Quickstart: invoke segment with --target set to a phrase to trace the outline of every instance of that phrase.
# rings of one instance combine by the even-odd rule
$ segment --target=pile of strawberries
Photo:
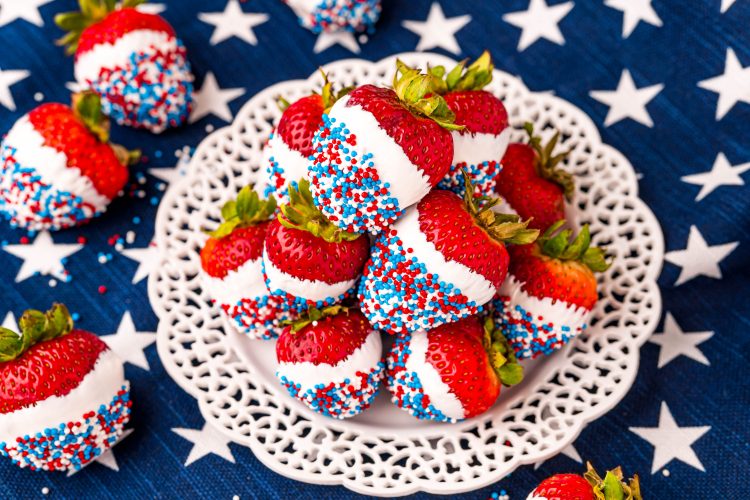
[[[395,403],[417,418],[454,423],[486,412],[498,398],[502,386],[519,383],[524,373],[518,360],[552,353],[582,331],[598,298],[595,273],[608,267],[603,250],[592,246],[587,225],[576,234],[565,224],[565,209],[574,192],[572,176],[559,168],[567,153],[557,151],[558,133],[545,145],[527,124],[528,142],[509,145],[508,115],[501,100],[483,88],[492,80],[493,63],[486,52],[470,65],[462,62],[450,71],[438,66],[422,72],[399,61],[392,88],[367,85],[336,92],[326,78],[321,92],[288,104],[264,152],[264,180],[222,207],[223,222],[211,235],[201,252],[204,288],[239,331],[255,339],[277,338],[278,378],[291,395],[321,414],[341,419],[357,415],[369,406],[384,379]]]

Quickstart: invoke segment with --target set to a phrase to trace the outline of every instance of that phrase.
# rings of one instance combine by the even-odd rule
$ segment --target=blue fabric
[[[658,370],[659,346],[648,342],[641,350],[641,365],[633,388],[614,410],[588,426],[574,444],[582,457],[604,467],[622,464],[627,472],[639,471],[646,498],[745,499],[750,493],[744,478],[750,458],[750,371],[750,291],[748,267],[750,260],[750,192],[747,186],[721,186],[700,202],[694,201],[700,187],[682,182],[680,177],[710,170],[719,151],[734,165],[750,162],[750,104],[738,103],[719,121],[715,120],[717,94],[696,86],[698,82],[723,73],[727,48],[733,48],[741,64],[750,65],[750,1],[738,0],[722,15],[719,0],[682,1],[653,0],[653,7],[663,21],[662,28],[641,22],[627,39],[622,38],[622,13],[597,1],[578,0],[559,26],[566,40],[563,46],[541,39],[520,53],[516,48],[521,30],[501,20],[502,14],[528,9],[528,0],[478,1],[441,3],[448,18],[470,13],[472,21],[456,35],[463,56],[476,56],[485,48],[492,50],[499,68],[521,76],[531,90],[552,90],[590,115],[600,129],[604,141],[621,151],[642,175],[640,194],[661,221],[668,251],[686,249],[690,226],[695,225],[710,246],[738,241],[740,245],[719,264],[724,279],[701,276],[674,287],[681,268],[666,262],[660,278],[664,307],[686,332],[714,331],[714,336],[700,345],[710,367],[682,355]],[[355,495],[344,488],[298,484],[267,469],[245,447],[230,445],[236,465],[212,454],[187,467],[183,465],[193,445],[170,430],[177,427],[200,429],[204,425],[195,401],[168,378],[152,345],[146,351],[151,371],[128,365],[125,372],[132,383],[134,433],[115,449],[120,472],[95,464],[73,477],[18,469],[5,460],[0,463],[1,496],[21,498],[40,497],[45,486],[55,498],[147,497],[348,498]],[[138,264],[117,252],[107,240],[132,230],[136,239],[125,247],[143,248],[151,241],[160,181],[146,174],[144,185],[137,178],[149,168],[174,166],[176,149],[196,145],[206,136],[206,125],[223,126],[224,121],[214,116],[159,136],[113,126],[113,141],[142,149],[149,160],[134,167],[130,182],[146,192],[144,199],[127,194],[113,203],[108,213],[88,226],[52,234],[56,243],[75,243],[81,235],[88,240],[84,248],[66,261],[71,280],[50,288],[48,275],[13,283],[22,261],[0,250],[0,315],[61,301],[81,315],[77,325],[101,334],[114,333],[127,310],[139,331],[155,331],[157,322],[148,302],[146,281],[130,284]],[[223,11],[225,0],[167,0],[164,15],[184,41],[200,87],[207,71],[213,72],[222,88],[245,87],[246,93],[229,104],[233,112],[263,87],[282,80],[307,77],[317,66],[354,55],[339,45],[314,55],[315,35],[299,27],[292,11],[276,0],[258,0],[241,4],[246,11],[267,13],[271,20],[254,28],[259,43],[255,47],[235,37],[213,46],[208,43],[214,27],[197,19],[199,12]],[[69,95],[64,84],[73,80],[72,63],[52,41],[61,35],[51,19],[57,13],[75,8],[73,0],[57,0],[42,6],[43,28],[19,19],[0,28],[0,69],[28,69],[32,76],[10,87],[17,110],[0,106],[0,131],[7,131],[16,119],[36,105],[35,93],[42,93],[45,101],[67,102]],[[656,427],[662,402],[666,403],[679,426],[712,426],[692,447],[706,472],[676,460],[651,475],[654,447],[628,429],[632,427]],[[361,57],[373,60],[415,48],[419,37],[402,26],[402,20],[425,20],[431,1],[385,1],[377,31],[362,48]],[[638,88],[663,82],[664,88],[647,106],[653,129],[629,119],[604,127],[608,107],[589,96],[591,90],[615,90],[624,68],[629,69]],[[561,454],[536,470],[527,465],[494,486],[455,498],[487,498],[504,488],[513,498],[524,498],[539,481],[555,472],[582,471],[582,466]],[[0,223],[0,240],[16,245],[25,234]],[[114,256],[106,265],[98,262],[100,251]],[[7,4],[27,0],[3,0]]]

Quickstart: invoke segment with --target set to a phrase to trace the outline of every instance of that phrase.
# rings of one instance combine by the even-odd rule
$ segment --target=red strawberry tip
[[[276,200],[272,195],[265,199],[261,199],[256,191],[249,186],[245,186],[240,191],[236,199],[228,201],[224,204],[221,210],[221,214],[223,221],[216,230],[207,233],[214,238],[222,238],[229,235],[236,229],[255,225],[269,219],[276,210]]]
[[[495,241],[520,245],[532,244],[539,235],[539,230],[527,228],[532,219],[522,221],[517,214],[508,214],[496,213],[491,209],[500,202],[500,198],[474,197],[475,190],[466,170],[461,169],[465,184],[464,203],[468,211],[479,226],[483,228]]]
[[[538,238],[537,242],[543,254],[556,259],[565,261],[570,260],[581,262],[594,272],[604,272],[610,267],[611,262],[607,262],[605,250],[599,247],[592,247],[589,225],[585,224],[572,241],[573,232],[570,228],[560,231],[566,220],[559,220],[547,229],[542,236]]]
[[[337,92],[334,91],[334,86],[329,80],[327,75],[321,67],[319,70],[323,79],[323,84],[320,95],[323,102],[324,113],[328,113],[335,102],[350,92],[355,87],[351,86],[342,88]],[[276,105],[282,113],[292,104],[287,99],[280,95],[276,96]],[[316,91],[312,94],[318,95]]]
[[[448,105],[444,98],[434,90],[439,81],[433,74],[423,73],[419,69],[408,66],[402,60],[397,60],[397,70],[394,76],[393,88],[399,99],[409,110],[412,114],[424,116],[434,121],[442,127],[448,130],[463,130],[465,126],[455,124],[455,115]]]
[[[330,243],[339,243],[343,241],[353,241],[363,236],[359,233],[347,232],[335,225],[327,219],[314,203],[309,181],[301,178],[296,184],[288,183],[289,202],[281,206],[278,220],[284,226],[291,229],[306,231]]]
[[[281,323],[291,328],[289,331],[294,335],[306,327],[328,317],[332,317],[341,314],[349,314],[349,307],[339,304],[318,309],[313,307],[309,308],[307,312],[300,315],[297,319],[285,321]]]
[[[66,34],[55,42],[58,46],[64,46],[67,55],[71,55],[76,52],[81,35],[86,28],[104,19],[110,14],[116,10],[120,9],[133,8],[149,0],[123,0],[119,6],[116,0],[78,0],[80,10],[56,14],[54,20],[58,27],[67,32]]]
[[[636,473],[632,478],[625,480],[620,466],[608,471],[603,479],[598,474],[590,462],[587,462],[587,470],[584,474],[584,478],[589,482],[593,489],[594,496],[599,500],[613,500],[617,499],[628,500],[642,500],[642,495],[640,489],[639,478]]]
[[[575,189],[575,185],[571,174],[559,168],[558,165],[569,155],[573,148],[567,150],[556,155],[552,155],[559,140],[560,134],[559,130],[556,130],[554,135],[547,144],[542,144],[540,136],[534,135],[534,130],[532,122],[526,122],[523,127],[529,137],[529,144],[536,153],[537,156],[535,164],[537,175],[554,183],[562,188],[567,201],[570,202]]]
[[[73,330],[73,318],[64,304],[55,303],[46,313],[36,310],[25,310],[19,321],[20,335],[8,329],[0,327],[0,363],[11,361],[18,358],[34,345],[66,335]]]
[[[484,321],[483,326],[484,331],[483,340],[483,345],[487,353],[491,365],[497,374],[502,384],[508,387],[520,383],[523,379],[523,368],[519,363],[516,357],[515,352],[509,345],[506,338],[499,329],[495,327],[492,317],[488,316]]]

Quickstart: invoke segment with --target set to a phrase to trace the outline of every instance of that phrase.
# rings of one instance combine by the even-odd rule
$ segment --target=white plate
[[[318,416],[288,396],[275,379],[274,342],[249,341],[231,330],[200,288],[198,252],[205,238],[200,230],[217,225],[221,205],[256,178],[263,143],[280,114],[274,99],[281,94],[291,101],[321,87],[318,72],[306,80],[284,82],[265,89],[244,105],[232,125],[211,134],[199,146],[184,177],[167,191],[159,209],[154,237],[163,261],[149,278],[149,297],[159,320],[157,337],[158,351],[165,368],[176,382],[198,400],[203,417],[235,441],[249,447],[265,465],[289,478],[319,484],[340,484],[364,494],[395,496],[421,491],[444,494],[468,491],[497,482],[520,465],[534,463],[553,456],[574,440],[586,424],[612,409],[627,392],[637,373],[640,346],[655,328],[661,313],[661,299],[656,283],[664,253],[662,232],[653,214],[637,196],[637,180],[632,166],[619,152],[602,143],[596,128],[584,112],[553,95],[530,93],[517,78],[497,70],[489,88],[505,100],[513,126],[530,120],[549,139],[552,125],[563,132],[563,148],[574,147],[565,167],[576,175],[577,187],[569,215],[577,224],[591,223],[594,244],[604,244],[615,257],[613,266],[599,278],[601,296],[588,331],[550,358],[526,363],[525,382],[502,393],[498,403],[484,415],[455,425],[419,422],[391,405],[384,391],[367,413],[343,422]],[[396,56],[375,63],[354,59],[340,61],[324,67],[332,81],[345,85],[390,82]],[[427,63],[451,66],[456,63],[436,54],[412,53],[399,56],[410,64],[425,67]],[[512,139],[523,140],[523,133],[516,131]]]

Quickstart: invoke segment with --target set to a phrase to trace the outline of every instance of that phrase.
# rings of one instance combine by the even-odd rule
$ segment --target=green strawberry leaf
[[[596,272],[604,272],[610,267],[611,263],[607,262],[604,250],[597,247],[588,247],[585,251],[582,257],[581,261],[593,271]]]
[[[608,471],[603,482],[603,493],[606,500],[624,500],[624,493],[621,478],[618,477],[610,471]]]

